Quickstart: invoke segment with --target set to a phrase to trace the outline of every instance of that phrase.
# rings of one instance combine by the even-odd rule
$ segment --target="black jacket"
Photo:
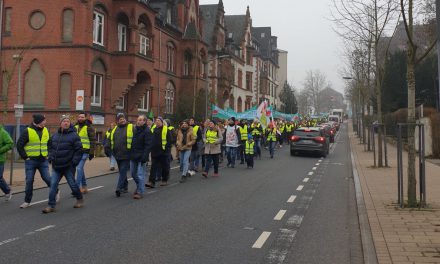
[[[128,123],[124,125],[118,125],[113,136],[114,145],[112,149],[112,144],[111,139],[108,139],[105,146],[105,152],[108,153],[112,153],[116,160],[129,160],[130,158],[130,151],[127,147],[127,129]]]
[[[165,149],[165,151],[162,147],[162,134],[163,126],[159,128],[157,127],[154,129],[152,141],[151,154],[152,157],[159,157],[165,155],[169,155],[171,151],[172,140],[172,136],[169,130],[167,132],[167,137],[166,135],[167,141]]]
[[[27,127],[21,134],[18,140],[16,147],[18,152],[20,156],[25,161],[28,157],[24,148],[25,146],[29,141],[29,135]],[[41,140],[43,128],[38,127],[33,124],[32,123],[29,127],[34,129],[38,135]],[[43,161],[47,158],[41,155],[38,157],[30,157],[30,159],[34,160]]]
[[[145,125],[140,127],[138,126],[134,127],[133,132],[133,136],[132,145],[130,151],[130,159],[131,161],[140,162],[144,163],[148,161],[148,156],[150,152],[152,138],[153,134],[152,134],[150,129]]]
[[[82,157],[82,144],[78,135],[72,125],[71,127],[63,131],[59,127],[58,132],[51,136],[48,142],[48,148],[49,154],[48,159],[54,169],[64,169],[70,167],[76,167],[79,163]]]
[[[199,128],[196,134],[196,142],[192,147],[192,151],[197,151],[198,149],[198,145],[197,143],[202,141],[203,140],[203,136],[202,131],[203,129],[200,125]],[[193,130],[195,125],[193,127],[192,125]]]
[[[79,135],[79,132],[83,126],[87,125],[87,132],[90,143],[90,149],[84,149],[83,147],[83,153],[90,153],[94,154],[95,145],[96,143],[96,139],[95,132],[92,126],[91,127],[92,123],[88,120],[86,120],[85,123],[77,123],[76,125],[80,126],[79,127],[77,132]]]

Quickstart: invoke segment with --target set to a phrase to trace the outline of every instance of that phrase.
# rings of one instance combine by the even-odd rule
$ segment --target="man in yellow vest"
[[[74,127],[81,140],[82,146],[82,152],[83,152],[81,160],[76,169],[77,176],[76,181],[81,192],[84,194],[88,192],[85,172],[84,171],[84,167],[87,159],[92,160],[94,157],[95,141],[96,143],[94,129],[92,128],[90,120],[87,119],[87,114],[84,112],[80,112],[77,117],[77,123]]]
[[[45,115],[40,114],[34,114],[32,123],[28,128],[23,131],[18,140],[17,145],[17,150],[22,159],[25,160],[25,174],[26,178],[25,195],[24,203],[19,208],[26,208],[30,206],[33,194],[33,187],[34,177],[37,169],[40,173],[41,177],[47,186],[50,187],[50,179],[48,157],[48,146],[47,144],[50,137],[49,130],[45,127],[46,121]],[[56,196],[56,200],[59,201],[59,190]]]
[[[261,142],[263,134],[263,129],[258,119],[254,119],[254,121],[251,126],[251,130],[250,131],[254,141],[255,151],[255,155],[259,157],[261,160]]]
[[[277,141],[277,135],[278,131],[276,125],[272,124],[270,124],[268,129],[266,131],[266,136],[269,147],[270,157],[273,158],[274,156],[275,148]]]
[[[111,133],[114,128],[115,128],[116,125],[113,121],[110,125],[110,127],[106,132],[105,137],[102,142],[103,146],[105,146],[107,142],[110,138]],[[110,163],[110,170],[113,171],[115,170],[116,164],[116,160],[111,152],[105,152],[106,156],[109,157]]]
[[[111,152],[114,156],[116,160],[118,166],[119,174],[117,185],[115,193],[116,197],[120,197],[122,193],[128,193],[128,187],[127,174],[129,170],[130,166],[130,153],[133,137],[133,125],[128,123],[126,118],[123,113],[118,113],[116,119],[117,125],[112,131],[106,145],[107,152]]]
[[[285,126],[285,134],[286,142],[290,143],[290,139],[293,133],[294,127],[293,123],[292,121],[288,121],[286,125]]]
[[[198,171],[200,160],[201,155],[201,151],[203,148],[203,133],[202,128],[198,125],[196,123],[194,118],[190,118],[189,121],[189,126],[191,126],[193,130],[194,135],[196,138],[196,142],[192,147],[190,159],[190,162],[189,175],[193,175]]]
[[[164,125],[164,121],[162,117],[158,117],[155,122],[156,126],[153,132],[151,150],[151,156],[152,160],[151,171],[149,181],[146,186],[150,188],[155,188],[156,176],[160,170],[160,176],[161,182],[160,186],[167,186],[168,182],[170,170],[170,160],[169,156],[171,151],[171,147],[172,139],[171,133],[168,129],[168,127]]]
[[[245,144],[245,153],[246,157],[247,167],[249,169],[254,167],[254,156],[255,152],[254,147],[255,143],[251,134],[249,134],[248,137],[248,139]]]
[[[245,158],[245,148],[246,142],[248,138],[248,128],[247,121],[243,119],[241,120],[240,121],[240,125],[239,129],[240,133],[240,137],[239,156],[241,161],[240,164],[244,164]]]

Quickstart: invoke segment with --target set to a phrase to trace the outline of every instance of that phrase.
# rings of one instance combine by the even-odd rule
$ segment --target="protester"
[[[115,191],[116,197],[120,197],[122,193],[128,193],[128,188],[127,173],[129,169],[130,165],[130,150],[132,145],[133,135],[133,125],[128,123],[124,113],[118,113],[116,119],[117,125],[112,131],[110,135],[110,139],[106,145],[107,152],[111,152],[114,156],[117,162],[119,174],[116,190]]]
[[[80,112],[77,117],[77,123],[74,127],[79,136],[81,140],[82,146],[83,147],[82,152],[83,152],[81,160],[78,165],[76,169],[77,177],[76,181],[80,189],[81,193],[85,194],[88,192],[85,172],[84,171],[84,167],[88,158],[90,161],[94,158],[95,142],[95,133],[93,128],[92,128],[90,120],[88,120],[85,112]]]
[[[240,164],[244,164],[245,158],[245,147],[248,136],[248,128],[247,121],[243,119],[241,120],[240,121],[240,125],[239,129],[240,133],[240,143],[238,151],[239,151],[240,163]]]
[[[188,174],[189,166],[189,160],[191,153],[192,147],[196,142],[196,138],[193,132],[193,128],[189,126],[189,120],[185,120],[180,123],[180,128],[177,135],[177,141],[176,145],[178,150],[180,154],[180,165],[181,177],[180,182],[182,183],[186,182]]]
[[[60,119],[60,127],[57,132],[48,140],[48,149],[49,155],[48,160],[52,167],[52,171],[50,188],[48,206],[41,211],[45,214],[55,212],[55,208],[57,202],[56,198],[58,190],[58,186],[61,179],[64,176],[72,192],[72,194],[76,199],[76,203],[74,204],[74,208],[79,208],[83,207],[83,197],[78,185],[75,181],[74,175],[76,167],[80,162],[83,154],[83,147],[80,138],[71,124],[70,115],[63,115]]]
[[[48,129],[45,127],[46,119],[44,115],[40,114],[34,114],[32,123],[28,128],[23,131],[18,140],[16,147],[19,154],[22,159],[25,160],[25,178],[26,183],[25,188],[25,197],[24,202],[19,207],[23,209],[29,207],[33,196],[33,186],[35,174],[37,170],[40,172],[41,177],[47,186],[50,187],[51,183],[49,171],[49,164],[47,159],[48,155],[48,148],[47,144],[49,140],[50,136]],[[56,199],[59,200],[60,194],[58,191]]]
[[[266,136],[269,147],[270,157],[272,158],[274,157],[274,153],[277,141],[277,127],[272,122],[269,126],[269,127],[266,132]]]
[[[249,134],[248,137],[247,141],[245,143],[245,151],[247,167],[248,169],[254,167],[254,156],[255,152],[254,151],[254,147],[255,143],[251,134]]]
[[[199,125],[197,125],[194,118],[190,118],[189,121],[189,125],[192,127],[194,136],[196,137],[196,142],[192,147],[190,159],[190,167],[189,171],[190,175],[194,174],[199,171],[198,170],[200,161],[200,151],[203,146],[203,139],[202,134],[203,132]]]
[[[214,172],[213,177],[219,177],[219,155],[221,152],[221,144],[223,140],[223,137],[220,131],[216,126],[214,121],[210,121],[208,125],[208,129],[204,135],[203,139],[205,146],[204,152],[207,158],[204,171],[202,175],[207,178],[212,163],[214,166]]]
[[[240,127],[236,125],[235,121],[236,121],[234,117],[231,117],[228,121],[228,125],[225,130],[226,146],[227,159],[228,161],[227,167],[230,168],[234,168],[237,155],[237,149],[239,145],[240,133],[239,128]]]
[[[5,196],[5,200],[7,201],[11,200],[12,196],[12,192],[10,188],[6,182],[3,177],[4,168],[4,164],[6,159],[6,153],[13,148],[13,142],[11,138],[1,125],[0,126],[0,189],[4,192]]]
[[[148,128],[146,124],[146,117],[143,115],[138,116],[135,128],[133,130],[133,135],[132,146],[130,150],[130,167],[131,175],[137,186],[135,191],[133,195],[133,199],[139,199],[143,198],[145,187],[145,168],[151,146],[152,134]]]
[[[168,185],[168,182],[170,170],[170,161],[169,157],[171,149],[172,139],[171,133],[165,125],[164,127],[164,121],[162,117],[158,117],[155,122],[156,126],[153,133],[151,152],[152,163],[150,176],[147,185],[150,189],[155,187],[156,178],[156,174],[160,169],[160,178],[161,182],[160,186],[164,186]]]
[[[110,128],[107,130],[105,138],[102,143],[104,147],[106,145],[108,140],[110,140],[110,136],[113,129],[114,129],[116,125],[113,121],[110,125]],[[109,157],[110,163],[110,170],[113,171],[115,170],[116,164],[116,160],[113,154],[114,153],[108,152],[110,153],[105,152],[106,156]]]
[[[251,134],[255,143],[254,145],[255,147],[255,155],[259,157],[261,160],[261,143],[263,132],[262,126],[261,125],[258,119],[255,119],[251,126]]]

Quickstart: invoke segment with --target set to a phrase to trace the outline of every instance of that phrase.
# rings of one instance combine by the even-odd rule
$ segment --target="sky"
[[[302,89],[307,70],[319,70],[326,75],[327,79],[332,85],[333,89],[343,93],[345,84],[340,73],[343,66],[343,61],[341,55],[343,51],[342,43],[340,39],[332,29],[332,24],[330,17],[331,0],[274,0],[270,1],[264,0],[223,0],[225,11],[225,15],[236,15],[245,14],[247,6],[249,6],[252,19],[253,26],[257,27],[268,26],[272,27],[272,34],[278,37],[278,48],[284,50],[288,51],[288,82],[292,84],[298,90]],[[200,0],[200,5],[207,4],[217,4],[219,0]]]

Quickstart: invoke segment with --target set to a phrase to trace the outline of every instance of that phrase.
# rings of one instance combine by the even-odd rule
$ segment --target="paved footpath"
[[[349,135],[353,153],[355,166],[358,172],[366,207],[378,261],[381,264],[396,263],[440,263],[440,166],[426,161],[427,199],[428,209],[400,209],[397,205],[397,148],[388,143],[389,163],[390,168],[373,168],[373,153],[364,151],[364,145],[359,144],[359,140],[353,132],[351,123],[349,123]],[[403,156],[404,170],[406,178],[407,152]],[[405,178],[404,189],[406,194],[407,182]]]

